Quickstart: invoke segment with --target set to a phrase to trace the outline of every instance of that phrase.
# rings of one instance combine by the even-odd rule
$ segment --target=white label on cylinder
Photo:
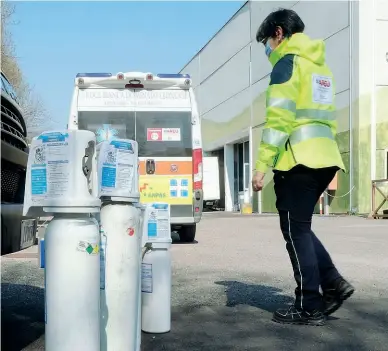
[[[107,237],[104,230],[102,226],[100,228],[100,289],[103,290],[105,289],[105,264],[107,241]]]
[[[168,204],[152,204],[152,209],[148,219],[147,227],[148,239],[157,238],[171,238],[170,227],[170,219],[169,208]]]
[[[152,280],[152,264],[144,263],[142,263],[141,276],[141,291],[145,293],[152,293],[153,289]]]
[[[128,190],[131,191],[133,186],[134,168],[137,163],[135,159],[134,150],[132,143],[123,141],[114,140],[102,150],[103,163],[101,179],[102,184],[101,185],[103,191],[108,191],[114,189]]]
[[[69,158],[69,133],[52,132],[42,134],[32,143],[32,147],[30,151],[33,155],[33,159],[30,157],[32,164],[30,164],[31,170],[31,193],[33,202],[40,201],[37,199],[49,197],[54,198],[63,196],[67,193],[69,186],[69,175],[70,171]]]

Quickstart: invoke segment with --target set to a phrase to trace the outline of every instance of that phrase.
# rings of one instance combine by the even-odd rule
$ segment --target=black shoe
[[[291,306],[287,309],[280,309],[274,312],[272,320],[278,323],[287,324],[306,325],[321,326],[325,324],[326,317],[323,314],[323,313],[317,310],[312,311],[308,311],[299,309],[294,306]]]
[[[334,283],[332,288],[326,289],[323,291],[324,309],[323,313],[327,316],[335,312],[342,306],[343,302],[347,299],[353,294],[355,290],[353,286],[344,279],[340,278]]]

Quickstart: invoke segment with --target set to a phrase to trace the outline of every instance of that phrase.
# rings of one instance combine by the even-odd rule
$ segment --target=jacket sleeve
[[[262,134],[255,170],[265,173],[269,167],[273,167],[276,162],[277,157],[281,149],[284,148],[287,141],[292,130],[292,124],[295,119],[296,107],[299,91],[299,72],[294,62],[297,56],[291,55],[286,55],[275,65],[271,74],[269,86],[267,90],[266,103],[266,122]]]

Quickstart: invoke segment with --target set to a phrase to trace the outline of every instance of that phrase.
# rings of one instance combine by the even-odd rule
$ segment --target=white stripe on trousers
[[[300,282],[301,288],[300,286],[301,294],[301,299],[300,308],[303,309],[303,279],[300,264],[297,254],[292,237],[291,232],[290,217],[289,212],[287,212],[288,216],[288,224],[289,230],[288,232],[291,243],[294,251],[298,266],[298,268],[300,276]]]

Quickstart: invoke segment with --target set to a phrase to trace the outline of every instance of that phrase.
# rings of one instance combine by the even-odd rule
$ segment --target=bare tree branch
[[[17,94],[19,98],[19,102],[22,108],[24,113],[24,117],[27,125],[27,130],[38,129],[45,125],[47,121],[47,112],[42,100],[34,91],[29,84],[23,82],[16,90]]]
[[[22,74],[18,65],[16,58],[15,50],[15,46],[13,41],[12,34],[9,27],[13,24],[12,17],[15,12],[15,5],[7,1],[1,1],[1,69],[5,74],[10,81],[12,85],[16,88],[22,83]]]
[[[29,132],[38,130],[47,125],[48,120],[45,107],[41,98],[36,94],[31,86],[23,77],[16,55],[16,48],[12,37],[11,26],[17,24],[13,19],[15,12],[15,7],[13,3],[2,0],[1,5],[1,69],[5,74],[16,91],[20,105],[24,111],[24,118]]]

